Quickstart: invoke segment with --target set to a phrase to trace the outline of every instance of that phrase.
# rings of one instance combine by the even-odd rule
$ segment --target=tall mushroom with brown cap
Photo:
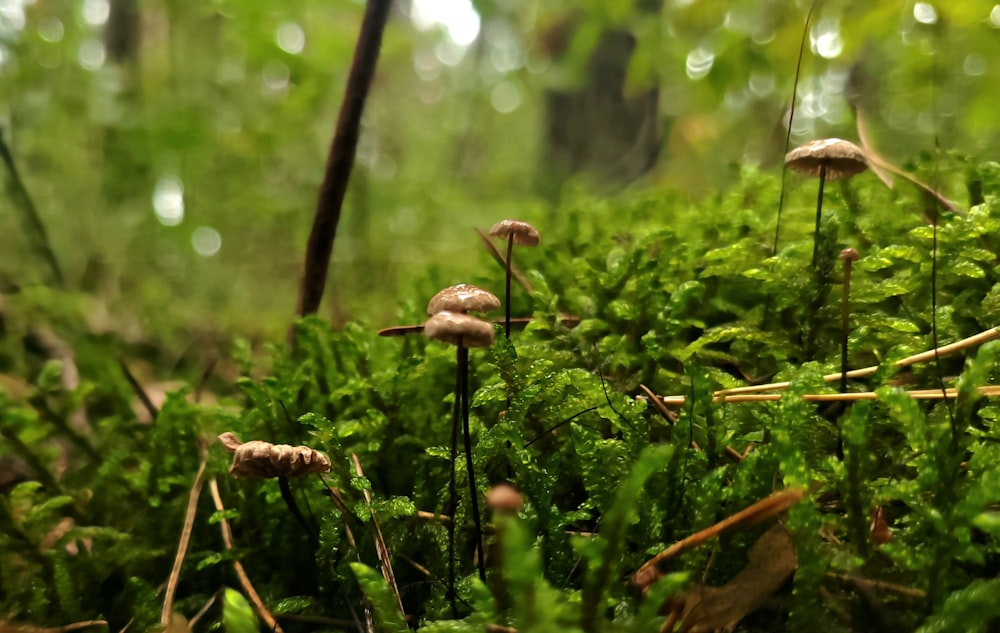
[[[442,311],[432,315],[424,325],[424,334],[429,338],[457,345],[457,359],[455,404],[453,408],[453,423],[451,441],[451,472],[449,484],[449,494],[452,500],[457,499],[456,488],[455,463],[457,459],[457,439],[460,411],[462,420],[467,472],[469,481],[471,506],[475,528],[476,546],[480,579],[485,581],[485,569],[482,530],[472,453],[469,416],[468,381],[468,348],[473,347],[488,347],[494,342],[494,330],[491,324],[469,315],[447,311]],[[449,537],[449,590],[453,613],[457,613],[454,588],[455,582],[454,530],[455,521],[448,523]]]
[[[811,265],[817,265],[820,224],[825,181],[851,177],[864,171],[869,167],[862,149],[853,143],[842,139],[831,138],[811,141],[788,152],[785,158],[785,165],[796,171],[818,177],[819,181],[814,237],[814,246]]]
[[[444,311],[456,313],[479,312],[487,312],[498,309],[500,305],[499,299],[489,291],[471,284],[457,284],[443,289],[434,295],[428,303],[427,310],[429,317]]]
[[[507,240],[507,248],[505,262],[505,337],[510,339],[512,252],[514,244],[533,247],[538,245],[540,238],[538,231],[529,223],[517,220],[506,219],[499,222],[492,227],[489,235]]]

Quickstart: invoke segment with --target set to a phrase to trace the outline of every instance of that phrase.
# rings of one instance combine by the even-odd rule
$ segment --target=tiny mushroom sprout
[[[479,312],[487,312],[498,309],[500,305],[499,299],[489,291],[471,284],[457,284],[443,289],[434,295],[428,303],[427,312],[430,317],[444,311],[456,313]]]
[[[456,391],[451,440],[451,462],[450,497],[456,500],[455,463],[457,459],[457,439],[460,409],[463,428],[467,473],[471,495],[470,499],[475,528],[480,580],[485,580],[485,572],[482,530],[472,453],[469,416],[468,377],[468,348],[473,347],[488,347],[494,342],[494,330],[492,324],[469,315],[445,310],[436,313],[427,320],[424,326],[424,333],[428,338],[457,345]],[[454,600],[454,521],[449,524],[449,590]]]
[[[817,265],[819,234],[825,180],[834,180],[851,177],[868,169],[868,164],[863,150],[852,142],[841,139],[832,138],[811,141],[788,152],[785,158],[785,164],[793,170],[820,178],[816,213],[812,265]]]
[[[492,227],[489,233],[492,236],[507,240],[507,248],[505,260],[505,335],[509,340],[511,315],[510,305],[512,264],[512,253],[514,244],[525,246],[537,246],[540,240],[538,231],[529,223],[517,220],[506,219],[499,222]]]

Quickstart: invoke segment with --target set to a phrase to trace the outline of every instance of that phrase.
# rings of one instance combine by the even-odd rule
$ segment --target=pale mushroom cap
[[[501,301],[492,293],[482,288],[468,284],[459,284],[441,290],[430,299],[427,309],[428,315],[433,315],[443,311],[456,312],[486,312],[498,309]]]
[[[229,472],[233,477],[257,477],[261,478],[298,477],[316,473],[325,473],[330,471],[331,463],[326,455],[308,447],[276,444],[255,440],[243,443],[230,431],[219,436],[219,440],[227,449],[234,453],[233,460]]]
[[[492,236],[507,239],[513,236],[513,240],[514,244],[528,246],[536,246],[540,240],[539,232],[529,223],[517,220],[507,219],[499,222],[492,227],[489,233]]]
[[[493,344],[494,338],[494,330],[491,324],[480,319],[461,313],[442,311],[433,315],[425,322],[423,333],[430,338],[469,348],[474,347],[487,347]]]
[[[833,180],[853,176],[866,170],[868,166],[863,150],[855,144],[845,140],[836,138],[830,138],[811,141],[790,151],[785,158],[785,164],[792,169],[799,172],[818,177],[822,166],[826,165],[826,180]]]

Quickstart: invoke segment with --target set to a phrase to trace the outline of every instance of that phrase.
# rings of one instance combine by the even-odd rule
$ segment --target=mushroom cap
[[[423,333],[430,338],[469,348],[474,347],[487,347],[493,344],[494,338],[494,329],[490,323],[463,313],[442,311],[433,315],[425,322]]]
[[[499,237],[508,240],[512,235],[514,244],[528,246],[536,246],[540,240],[539,232],[529,223],[517,220],[509,219],[505,219],[494,225],[490,230],[489,234],[494,237]]]
[[[234,453],[232,464],[228,472],[235,477],[256,477],[260,478],[299,477],[315,473],[325,473],[331,470],[331,462],[326,455],[308,447],[277,444],[254,440],[243,443],[230,431],[219,436],[219,440],[227,449]]]
[[[456,312],[486,312],[498,309],[500,305],[499,299],[492,293],[482,288],[468,284],[459,284],[444,289],[435,294],[428,303],[427,309],[428,315],[433,315],[443,311]]]
[[[839,257],[842,261],[848,261],[852,262],[858,260],[860,256],[858,251],[852,247],[847,247],[840,252]]]
[[[853,143],[842,139],[831,138],[811,141],[792,150],[785,156],[785,164],[796,171],[819,177],[822,166],[826,165],[826,180],[834,180],[853,176],[864,171],[869,167],[862,149]]]
[[[488,507],[496,512],[514,515],[522,509],[524,505],[522,496],[514,487],[508,484],[502,483],[489,490],[486,496],[486,503]]]

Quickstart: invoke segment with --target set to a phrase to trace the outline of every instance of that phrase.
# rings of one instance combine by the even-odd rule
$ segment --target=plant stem
[[[841,368],[840,393],[846,393],[847,389],[848,371],[848,349],[849,327],[850,305],[849,301],[852,266],[852,262],[850,258],[844,259],[844,272],[841,327],[842,325],[841,352]]]
[[[819,185],[818,192],[814,236],[814,247],[812,257],[812,266],[817,267],[820,230],[822,207],[826,174],[826,164],[822,163],[820,167]]]
[[[305,519],[298,507],[292,494],[287,477],[278,477],[279,487],[282,497],[286,505],[297,521],[301,524],[311,541],[317,541],[318,537]]]
[[[505,262],[505,335],[507,339],[510,339],[511,323],[511,276],[512,254],[514,238],[513,232],[508,237],[508,241]]]
[[[460,340],[457,349],[456,378],[455,396],[453,410],[453,421],[451,439],[449,493],[449,502],[454,505],[451,511],[452,516],[456,516],[457,502],[456,477],[457,447],[461,403],[462,375],[461,368],[463,347]],[[448,531],[449,563],[448,570],[448,590],[453,619],[457,619],[458,615],[455,588],[456,573],[455,566],[455,521],[451,520],[447,525]]]
[[[470,499],[475,529],[477,560],[480,579],[485,582],[486,578],[485,569],[485,554],[483,546],[482,529],[472,451],[469,415],[468,386],[468,349],[461,345],[459,340],[459,372],[462,383],[461,395],[462,401],[462,413],[467,473],[470,489]]]

